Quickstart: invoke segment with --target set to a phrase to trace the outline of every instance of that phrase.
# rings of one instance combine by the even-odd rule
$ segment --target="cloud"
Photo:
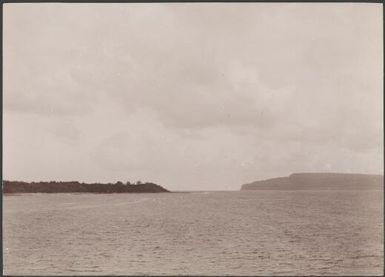
[[[256,3],[156,4],[33,4],[5,4],[4,9],[4,174],[7,179],[61,179],[93,181],[150,180],[177,189],[237,189],[240,184],[258,179],[285,175],[295,171],[344,171],[377,173],[382,171],[383,138],[382,133],[382,16],[379,4],[268,4]]]

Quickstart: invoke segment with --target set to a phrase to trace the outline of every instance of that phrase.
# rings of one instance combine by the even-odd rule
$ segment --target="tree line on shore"
[[[62,181],[38,182],[8,181],[3,181],[3,193],[70,193],[79,192],[102,193],[124,193],[147,192],[151,193],[156,192],[169,192],[166,189],[156,184],[149,182],[143,183],[139,181],[134,184],[129,182],[124,183],[119,181],[115,183],[86,183],[75,181],[64,182]]]

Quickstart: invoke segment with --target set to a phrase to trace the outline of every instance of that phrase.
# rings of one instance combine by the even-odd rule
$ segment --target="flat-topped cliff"
[[[381,175],[359,174],[341,173],[294,173],[287,177],[283,177],[275,178],[253,182],[248,184],[244,184],[241,188],[241,190],[304,190],[309,189],[318,190],[342,190],[351,189],[355,190],[378,189],[382,189],[384,185],[384,177]]]

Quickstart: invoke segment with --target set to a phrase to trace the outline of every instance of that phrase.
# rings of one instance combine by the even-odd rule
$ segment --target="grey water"
[[[30,194],[8,195],[3,197],[3,243],[4,275],[54,275],[58,274],[75,275],[383,275],[383,191],[327,191],[267,191],[176,193],[142,194]]]

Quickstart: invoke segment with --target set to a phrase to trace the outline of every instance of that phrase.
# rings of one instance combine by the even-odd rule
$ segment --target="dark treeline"
[[[158,185],[153,183],[144,183],[138,182],[135,184],[118,182],[114,183],[81,183],[76,181],[62,182],[51,181],[49,182],[31,182],[31,183],[19,181],[3,181],[3,193],[73,193],[77,192],[100,193],[144,193],[165,192],[169,191]]]

